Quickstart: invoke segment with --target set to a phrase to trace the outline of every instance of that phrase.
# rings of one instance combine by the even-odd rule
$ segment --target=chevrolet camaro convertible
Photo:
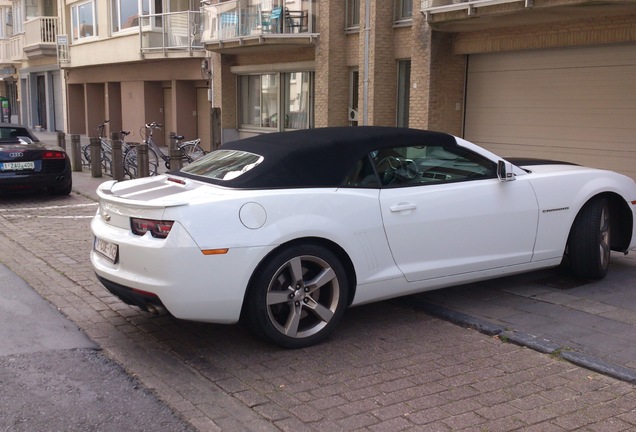
[[[166,311],[180,319],[229,324],[243,320],[257,335],[283,347],[297,348],[317,343],[331,334],[347,307],[438,288],[567,264],[577,278],[602,278],[608,270],[610,250],[625,252],[636,247],[636,184],[631,178],[612,172],[553,161],[503,159],[463,139],[445,133],[399,128],[365,126],[315,129],[271,134],[231,142],[180,170],[155,177],[120,182],[108,181],[98,187],[100,205],[91,225],[95,242],[90,258],[98,277],[106,288],[126,302],[152,312]]]

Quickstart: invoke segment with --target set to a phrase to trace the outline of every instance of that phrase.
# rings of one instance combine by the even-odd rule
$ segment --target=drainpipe
[[[370,14],[371,0],[365,0],[365,12],[364,35],[364,55],[363,78],[363,114],[362,125],[368,125],[368,103],[369,95],[368,97],[369,89],[369,56],[370,34]]]

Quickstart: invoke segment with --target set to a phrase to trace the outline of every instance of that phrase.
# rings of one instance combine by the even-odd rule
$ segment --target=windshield
[[[180,170],[185,173],[217,180],[229,180],[234,179],[249,171],[258,165],[263,161],[264,157],[253,153],[236,150],[217,150],[200,159],[197,160]]]

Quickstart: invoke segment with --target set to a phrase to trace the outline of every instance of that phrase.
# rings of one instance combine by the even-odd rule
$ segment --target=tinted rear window
[[[217,150],[197,160],[183,168],[181,171],[186,173],[211,179],[225,181],[234,179],[249,171],[257,166],[264,160],[263,156],[248,152],[237,150]]]

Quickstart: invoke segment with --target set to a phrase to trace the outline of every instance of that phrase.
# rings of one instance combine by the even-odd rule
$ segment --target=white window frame
[[[125,28],[121,28],[122,22],[122,15],[121,17],[122,6],[121,8],[122,3],[127,4],[133,3],[130,0],[111,0],[111,15],[110,17],[111,21],[110,25],[112,34],[119,33],[127,33],[137,31],[139,27],[138,23]],[[140,1],[137,1],[136,14],[138,21],[140,13]]]
[[[72,37],[74,42],[80,41],[97,37],[97,28],[96,9],[95,0],[86,0],[88,1],[79,2],[71,5],[71,21]],[[91,25],[93,30],[91,34],[87,36],[86,35],[82,36],[81,31],[79,20],[79,8],[87,5],[91,5],[91,15],[92,21]]]
[[[23,0],[14,0],[13,3],[12,12],[13,34],[15,35],[19,34],[24,33],[24,11],[25,5]]]
[[[293,74],[302,73],[309,73],[309,83],[308,96],[310,101],[304,104],[307,108],[306,117],[304,123],[307,129],[313,127],[313,90],[314,76],[313,71],[282,71],[280,72],[258,73],[242,74],[238,76],[239,86],[238,108],[240,128],[248,130],[276,131],[293,130],[298,129],[291,127],[289,116],[290,118],[291,114],[287,112],[287,108],[292,104],[294,96],[289,94],[287,83],[291,83]],[[245,85],[248,80],[256,76],[260,77],[260,84],[261,92],[258,98],[260,112],[259,114],[260,122],[256,124],[248,119],[244,119],[245,114],[243,104],[257,101],[254,95],[244,93],[250,90],[250,85]],[[265,92],[270,91],[275,87],[277,91],[276,113],[268,111],[264,113],[263,98]],[[273,79],[276,83],[276,86],[264,85]],[[277,120],[272,121],[273,117]]]
[[[112,34],[131,33],[139,31],[139,25],[140,23],[143,31],[154,31],[162,28],[163,24],[163,2],[157,2],[157,0],[110,0],[110,30]],[[141,23],[138,22],[134,25],[125,28],[121,28],[122,22],[122,18],[121,13],[122,9],[121,4],[134,4],[136,2],[137,20],[141,19]],[[140,19],[142,15],[158,15],[151,18]],[[166,7],[170,6],[169,2]]]
[[[149,19],[147,18],[142,20],[142,31],[152,31],[163,28],[163,2],[159,2],[159,6],[160,10],[157,12],[157,7],[156,0],[138,0],[140,15],[159,15]]]

